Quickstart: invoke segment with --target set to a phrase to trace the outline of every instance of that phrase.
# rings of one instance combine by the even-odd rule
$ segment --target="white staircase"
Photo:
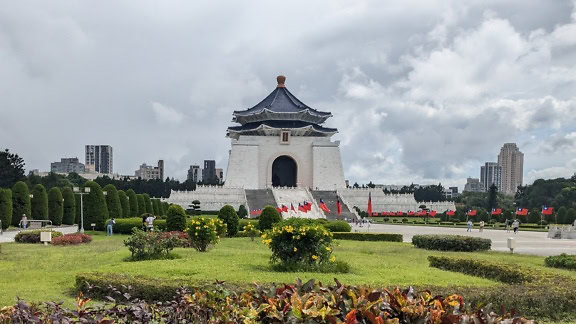
[[[319,207],[313,198],[311,193],[305,188],[274,188],[272,191],[278,207],[282,207],[283,204],[289,208],[288,212],[282,212],[282,217],[285,218],[313,218],[311,219],[325,218],[323,211]],[[302,204],[306,202],[313,204],[311,210],[307,212],[302,212],[298,210],[298,204]],[[294,207],[295,211],[290,210],[292,204]]]

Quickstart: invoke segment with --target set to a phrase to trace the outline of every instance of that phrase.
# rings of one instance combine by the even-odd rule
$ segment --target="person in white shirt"
[[[153,227],[154,227],[153,223],[156,217],[152,215],[151,215],[146,218],[146,219],[148,230],[149,231],[153,231]]]

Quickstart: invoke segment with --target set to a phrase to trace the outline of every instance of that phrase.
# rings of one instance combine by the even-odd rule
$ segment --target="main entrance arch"
[[[296,187],[297,183],[297,165],[294,159],[286,155],[282,155],[275,159],[272,165],[272,186],[277,187],[279,186],[284,187]]]

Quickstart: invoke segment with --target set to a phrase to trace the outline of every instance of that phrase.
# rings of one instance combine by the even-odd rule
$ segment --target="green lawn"
[[[352,272],[347,274],[293,273],[280,273],[271,271],[267,262],[271,252],[258,240],[252,241],[248,238],[223,239],[217,246],[207,253],[199,253],[192,249],[176,249],[175,254],[179,255],[180,259],[156,261],[126,262],[129,252],[123,245],[124,236],[117,235],[111,238],[98,233],[91,244],[71,247],[65,247],[10,243],[2,245],[0,257],[0,306],[12,304],[17,296],[30,301],[72,301],[75,275],[80,272],[117,272],[154,277],[168,277],[190,282],[222,280],[229,282],[249,284],[253,282],[265,283],[272,282],[292,282],[297,278],[304,280],[312,278],[328,283],[336,276],[342,283],[406,287],[410,285],[421,286],[493,286],[498,284],[492,281],[428,267],[427,255],[463,255],[508,262],[529,267],[543,267],[543,257],[515,255],[493,252],[469,254],[461,253],[443,253],[417,249],[406,243],[338,241],[334,254],[339,260],[345,260],[351,264]],[[551,271],[571,276],[576,279],[576,273],[562,270],[550,269]]]

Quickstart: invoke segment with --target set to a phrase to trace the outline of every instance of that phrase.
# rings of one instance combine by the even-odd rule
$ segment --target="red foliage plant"
[[[78,233],[71,233],[73,234],[68,234],[58,237],[52,239],[52,244],[55,245],[60,245],[64,246],[69,245],[76,245],[84,243],[89,243],[92,241],[92,237],[90,235]]]

